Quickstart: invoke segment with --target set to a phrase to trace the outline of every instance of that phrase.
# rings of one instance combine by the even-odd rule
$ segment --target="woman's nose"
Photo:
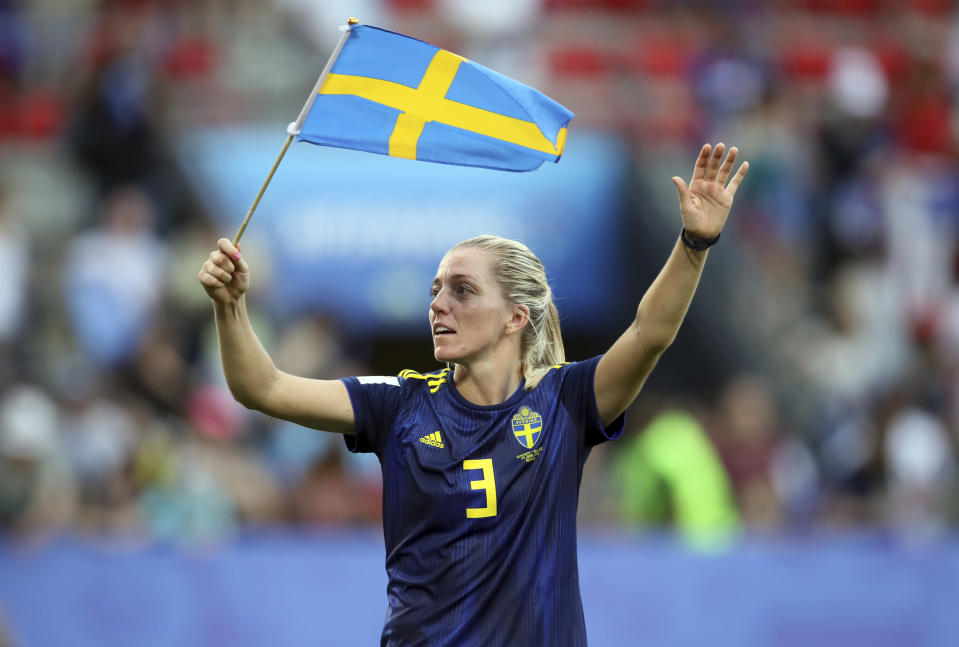
[[[440,290],[432,299],[430,304],[430,308],[434,313],[447,312],[448,308],[447,298],[444,290]]]

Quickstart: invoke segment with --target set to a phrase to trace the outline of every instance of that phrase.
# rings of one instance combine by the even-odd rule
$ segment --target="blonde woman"
[[[388,608],[381,646],[583,646],[587,639],[578,582],[575,523],[581,471],[592,446],[621,435],[626,409],[679,329],[699,281],[710,245],[718,240],[737,189],[749,168],[746,162],[731,176],[738,150],[703,146],[689,184],[675,176],[683,229],[663,269],[642,298],[634,321],[603,356],[566,364],[557,312],[542,264],[524,244],[494,236],[480,236],[455,245],[442,259],[432,284],[429,314],[435,358],[449,367],[426,375],[406,369],[397,376],[312,380],[278,371],[249,325],[244,297],[249,283],[249,266],[229,241],[221,238],[198,276],[213,302],[224,371],[233,396],[247,407],[309,427],[343,434],[351,452],[375,452],[382,465]]]

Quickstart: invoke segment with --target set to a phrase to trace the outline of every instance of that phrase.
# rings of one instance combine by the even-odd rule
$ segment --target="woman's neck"
[[[467,401],[482,406],[494,405],[506,401],[519,387],[523,377],[521,363],[517,357],[515,361],[505,362],[481,362],[466,364],[456,364],[453,375],[453,380],[457,390]]]

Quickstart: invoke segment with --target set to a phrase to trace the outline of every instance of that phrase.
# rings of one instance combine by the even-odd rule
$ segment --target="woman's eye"
[[[438,293],[438,288],[434,287],[430,290],[430,296],[431,298],[435,298]]]
[[[457,289],[457,293],[460,294],[467,294],[472,291],[471,290],[468,285],[460,285]]]

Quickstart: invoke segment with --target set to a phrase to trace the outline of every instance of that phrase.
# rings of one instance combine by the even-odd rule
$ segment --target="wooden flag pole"
[[[280,152],[248,211],[237,232],[232,241],[233,246],[237,245],[264,193],[287,150],[293,138],[293,134],[288,134],[285,142]]]
[[[352,17],[347,20],[347,25],[340,28],[343,33],[332,54],[328,60],[316,83],[314,88],[303,107],[296,121],[291,123],[287,128],[287,138],[281,150],[232,241],[233,245],[237,245],[274,174],[290,145],[294,136],[300,133],[303,124],[323,83],[349,35],[351,27],[360,23],[356,18]]]

